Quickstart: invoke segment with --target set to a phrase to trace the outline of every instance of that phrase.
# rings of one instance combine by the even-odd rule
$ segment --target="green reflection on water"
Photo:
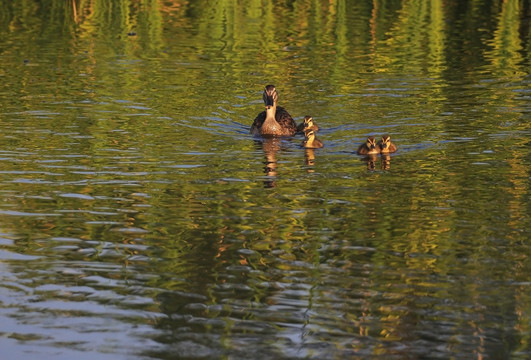
[[[250,358],[241,348],[255,345],[256,352],[295,357],[431,356],[458,357],[483,356],[525,358],[529,350],[529,173],[529,1],[520,1],[249,1],[46,1],[0,2],[0,81],[0,159],[2,250],[32,257],[25,260],[6,257],[13,289],[21,284],[35,290],[21,308],[5,306],[6,316],[17,317],[21,312],[77,318],[80,310],[57,310],[45,301],[109,304],[106,311],[122,322],[148,325],[161,333],[145,333],[166,348],[131,349],[134,354],[146,352],[168,358],[182,350],[171,344],[195,342],[219,356]],[[261,108],[261,91],[268,82],[278,86],[281,101],[299,121],[309,112],[319,124],[325,148],[308,153],[299,148],[302,138],[261,143],[249,137],[248,127]],[[387,161],[377,157],[373,168],[352,152],[368,134],[390,133],[400,150]],[[120,314],[116,309],[138,311],[142,315]],[[65,287],[60,290],[47,290],[48,283]],[[45,333],[36,324],[28,333]],[[103,314],[87,312],[94,321]]]

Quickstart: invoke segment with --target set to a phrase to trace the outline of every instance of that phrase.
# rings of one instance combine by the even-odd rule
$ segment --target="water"
[[[530,103],[530,1],[362,1],[352,4],[342,1],[250,2],[242,5],[235,1],[52,1],[1,3],[0,40],[0,339],[2,358],[85,359],[345,359],[387,358],[523,359],[530,358],[529,169]],[[302,150],[302,138],[259,140],[248,135],[251,122],[262,109],[261,92],[268,83],[276,84],[281,102],[299,122],[308,113],[322,129],[316,134],[325,144],[324,149]],[[389,133],[400,150],[388,158],[363,159],[354,152],[369,134],[378,136]]]

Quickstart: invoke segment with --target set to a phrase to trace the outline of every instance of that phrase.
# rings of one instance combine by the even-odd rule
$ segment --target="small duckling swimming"
[[[297,132],[304,132],[311,129],[311,130],[315,131],[315,132],[319,130],[319,128],[316,123],[313,122],[313,118],[310,116],[305,116],[303,123],[299,124],[297,128]]]
[[[306,148],[313,148],[311,149],[317,148],[321,148],[324,146],[322,142],[318,139],[315,136],[314,130],[305,130],[305,139],[302,143],[302,146]]]
[[[377,144],[377,149],[383,154],[393,153],[397,151],[397,148],[395,144],[391,142],[391,139],[389,135],[383,135],[381,139]]]
[[[374,136],[369,136],[364,144],[360,145],[357,150],[357,154],[362,155],[378,154],[380,153],[380,149],[376,147],[375,140]]]

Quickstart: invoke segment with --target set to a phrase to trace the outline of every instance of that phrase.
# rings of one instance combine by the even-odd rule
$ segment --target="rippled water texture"
[[[531,359],[530,176],[530,30],[531,6],[529,0],[428,1],[420,0],[208,1],[0,0],[0,345],[3,359]],[[312,151],[301,148],[302,137],[261,140],[248,134],[253,118],[263,109],[262,92],[266,84],[276,84],[280,103],[299,121],[311,114],[321,129],[316,135],[326,146]],[[399,150],[388,157],[363,158],[354,152],[368,135],[389,134]]]

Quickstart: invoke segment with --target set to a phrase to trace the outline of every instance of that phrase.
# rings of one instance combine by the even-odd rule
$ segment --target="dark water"
[[[406,359],[526,359],[531,357],[530,176],[530,1],[249,1],[48,1],[0,2],[0,346],[2,359]],[[257,140],[248,135],[251,122],[263,108],[261,93],[268,83],[276,84],[282,105],[299,121],[309,113],[322,129],[316,134],[325,144],[324,149],[302,150],[302,138]],[[378,136],[389,133],[400,150],[388,158],[363,159],[354,150],[369,135]]]

